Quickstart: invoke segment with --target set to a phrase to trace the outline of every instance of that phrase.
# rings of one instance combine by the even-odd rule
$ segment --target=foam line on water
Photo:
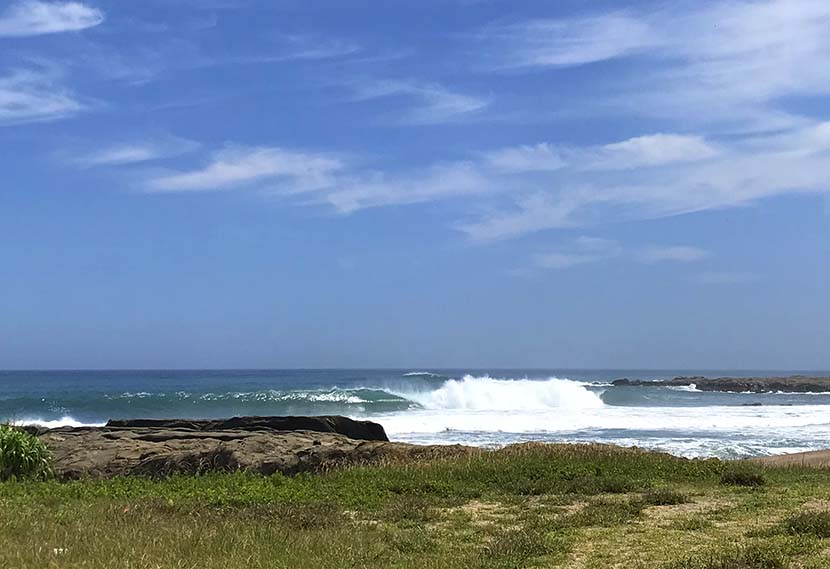
[[[26,418],[13,421],[13,424],[23,426],[37,426],[52,429],[62,427],[97,427],[104,426],[106,422],[81,422],[69,416],[66,416],[56,420],[48,420],[40,418]]]

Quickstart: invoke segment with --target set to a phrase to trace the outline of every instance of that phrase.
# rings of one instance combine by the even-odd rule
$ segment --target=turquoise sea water
[[[309,414],[340,414],[382,422],[392,439],[423,443],[461,443],[492,446],[527,440],[564,441],[598,441],[660,449],[687,456],[741,457],[825,448],[830,444],[830,394],[762,394],[706,393],[689,388],[641,387],[614,387],[608,384],[617,378],[662,379],[680,375],[731,376],[764,376],[793,374],[830,375],[822,371],[704,370],[398,370],[149,370],[134,371],[0,371],[0,420],[50,425],[95,425],[112,418],[214,418],[244,415]]]

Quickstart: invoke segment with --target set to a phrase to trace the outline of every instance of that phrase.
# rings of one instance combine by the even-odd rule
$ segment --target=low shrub
[[[51,475],[50,462],[50,456],[44,444],[35,436],[8,425],[0,425],[0,481],[15,479],[21,480],[30,479],[43,479]]]
[[[812,536],[820,538],[830,538],[830,511],[806,511],[790,517],[783,522],[780,527],[780,533],[791,535],[801,535]]]
[[[765,485],[765,479],[762,473],[757,469],[747,466],[742,465],[730,467],[721,474],[720,483],[724,485],[748,487],[760,487]]]
[[[664,569],[783,569],[788,566],[790,556],[780,548],[751,544],[736,547],[722,548],[703,552],[666,565]]]
[[[626,523],[638,517],[645,506],[644,502],[638,499],[626,499],[600,498],[591,502],[578,511],[562,518],[559,523],[564,527],[608,527]]]
[[[680,492],[667,488],[655,488],[645,493],[643,497],[646,504],[653,506],[658,506],[677,505],[687,503],[690,501],[686,495]]]

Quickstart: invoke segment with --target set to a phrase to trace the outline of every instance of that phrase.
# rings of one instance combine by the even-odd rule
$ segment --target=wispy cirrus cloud
[[[823,63],[830,58],[830,4],[819,0],[768,0],[700,3],[682,2],[668,8],[592,14],[553,20],[540,19],[484,29],[479,38],[479,47],[495,54],[498,68],[534,71],[592,64],[603,61],[615,61],[615,71],[595,80],[597,90],[607,95],[574,102],[572,111],[584,110],[594,112],[598,106],[614,108],[618,113],[647,115],[745,130],[772,130],[800,125],[801,117],[788,111],[780,102],[781,97],[830,93],[830,74]],[[637,60],[633,66],[621,60]]]
[[[18,37],[33,36],[63,32],[78,31],[100,25],[104,20],[104,14],[98,9],[80,2],[50,2],[35,0],[24,0],[12,4],[0,14],[0,37]]]
[[[160,160],[191,152],[199,148],[199,144],[193,141],[176,137],[168,136],[118,143],[77,154],[69,159],[70,162],[85,168],[104,166],[119,166]]]
[[[705,250],[697,247],[689,246],[649,246],[636,253],[637,260],[644,263],[651,264],[668,261],[683,262],[689,262],[698,261],[706,258],[709,253]]]
[[[758,279],[758,276],[750,273],[727,271],[705,271],[695,276],[694,280],[699,284],[708,285],[735,285],[753,282]]]
[[[743,138],[716,147],[702,146],[695,160],[683,160],[682,152],[675,157],[681,159],[645,167],[628,168],[628,160],[605,161],[617,168],[611,178],[589,161],[576,168],[561,167],[539,178],[538,172],[512,172],[513,187],[523,188],[513,202],[477,219],[459,225],[459,229],[476,241],[487,241],[515,237],[536,231],[610,221],[657,218],[743,205],[762,199],[782,195],[830,192],[830,126],[826,123],[816,123],[803,128],[792,129],[773,135]],[[595,156],[595,149],[587,148],[576,152],[581,156]],[[643,156],[635,156],[634,162],[642,161]]]
[[[554,171],[567,168],[578,170],[623,170],[703,160],[715,156],[718,152],[717,148],[701,136],[657,133],[635,137],[622,141],[602,145],[579,147],[546,143],[528,146],[509,147],[486,153],[485,158],[490,165],[502,171],[515,173],[541,171]]]
[[[505,26],[493,26],[483,31],[479,39],[492,48],[493,56],[488,58],[493,69],[547,67],[568,67],[612,59],[636,53],[659,44],[661,40],[649,23],[624,12],[559,20],[533,20]]]
[[[708,251],[697,247],[681,245],[649,245],[641,247],[626,247],[618,241],[587,236],[583,236],[576,239],[565,247],[552,251],[532,255],[529,267],[518,271],[522,273],[543,269],[565,269],[581,265],[612,260],[619,260],[649,264],[654,264],[664,262],[679,262],[686,263],[700,261],[704,259],[709,255]]]
[[[150,192],[199,192],[232,189],[259,183],[258,189],[265,183],[282,182],[284,192],[308,191],[331,185],[331,176],[343,167],[339,159],[328,155],[300,152],[274,147],[247,147],[229,146],[215,153],[205,165],[192,170],[167,172],[153,175],[146,181],[145,189]]]
[[[55,70],[39,68],[37,69],[22,69],[16,70],[5,76],[0,76],[0,125],[51,120],[69,117],[83,111],[87,107],[77,99],[75,95],[60,83],[59,74]]]
[[[230,146],[205,158],[199,167],[188,170],[153,172],[144,187],[153,192],[191,192],[238,188],[287,195],[302,195],[300,203],[327,205],[344,214],[368,208],[464,198],[478,205],[478,213],[455,227],[473,241],[484,242],[514,238],[549,229],[595,225],[611,221],[648,219],[743,205],[768,197],[798,193],[830,192],[830,127],[823,123],[780,133],[715,144],[700,137],[667,134],[645,135],[603,145],[581,147],[544,144],[509,148],[476,155],[468,160],[440,162],[414,169],[369,170],[341,155],[273,147]],[[653,247],[637,253],[640,262],[687,261],[702,259],[706,253],[693,247],[675,246],[666,248]],[[144,158],[144,149],[138,149],[139,155],[128,158]],[[585,251],[578,251],[579,259],[584,262]],[[105,159],[127,159],[118,155]]]
[[[415,124],[434,124],[458,121],[479,113],[489,106],[490,101],[484,98],[452,91],[441,85],[433,83],[422,83],[406,80],[384,80],[382,81],[372,81],[355,86],[355,101],[368,101],[384,98],[398,97],[414,101],[413,105],[396,115],[396,122]]]

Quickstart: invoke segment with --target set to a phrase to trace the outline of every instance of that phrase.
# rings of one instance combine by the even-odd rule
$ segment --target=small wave
[[[431,372],[421,371],[415,371],[402,374],[402,377],[423,377],[440,378],[445,376]]]
[[[56,420],[48,420],[40,418],[27,418],[14,421],[14,424],[22,426],[37,426],[51,429],[61,427],[97,427],[104,426],[105,422],[97,423],[94,422],[86,423],[76,420],[70,416],[66,416]]]
[[[689,385],[683,386],[670,386],[669,389],[677,391],[690,392],[700,393],[703,390],[698,389],[695,383],[690,383]]]

